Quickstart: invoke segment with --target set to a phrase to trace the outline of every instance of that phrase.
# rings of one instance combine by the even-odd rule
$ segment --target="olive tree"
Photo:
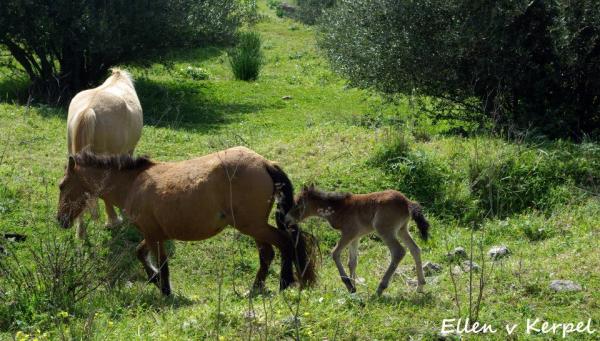
[[[105,76],[108,68],[118,63],[148,56],[152,52],[167,47],[197,44],[203,41],[231,41],[239,22],[237,14],[237,2],[233,0],[220,1],[216,0],[164,0],[158,1],[136,0],[82,1],[60,0],[40,0],[36,1],[14,0],[5,0],[0,8],[0,47],[4,46],[31,80],[31,93],[37,100],[53,103],[64,103],[77,91],[94,85]]]
[[[376,89],[385,93],[420,94],[432,97],[439,102],[453,105],[451,113],[457,114],[456,105],[464,112],[483,112],[499,125],[521,128],[533,128],[547,135],[580,138],[586,134],[597,134],[600,130],[600,9],[593,0],[516,0],[451,1],[437,0],[340,0],[334,8],[325,12],[320,25],[319,44],[335,69],[347,77],[354,85]]]

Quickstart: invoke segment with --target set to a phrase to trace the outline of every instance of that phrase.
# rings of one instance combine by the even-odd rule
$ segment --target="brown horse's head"
[[[64,229],[70,227],[73,220],[80,215],[86,206],[86,202],[90,196],[90,192],[85,185],[77,171],[76,161],[74,157],[70,156],[68,160],[68,164],[65,171],[65,175],[59,185],[60,192],[57,216],[57,220]]]

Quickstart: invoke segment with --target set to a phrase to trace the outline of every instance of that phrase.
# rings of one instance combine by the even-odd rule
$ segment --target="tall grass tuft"
[[[229,59],[232,71],[236,79],[247,81],[255,80],[259,77],[260,70],[263,64],[263,56],[261,50],[261,37],[259,33],[255,32],[243,32],[239,34],[237,46],[229,52]]]

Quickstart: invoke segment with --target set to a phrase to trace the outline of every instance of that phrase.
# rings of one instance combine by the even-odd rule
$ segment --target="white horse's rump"
[[[67,125],[67,141],[69,154],[74,154],[85,149],[97,154],[119,154],[128,153],[132,154],[141,136],[143,121],[142,108],[136,93],[131,76],[128,72],[113,67],[111,76],[99,87],[82,91],[73,98],[69,106]],[[108,218],[107,225],[114,225],[119,223],[119,219],[110,203],[106,202],[106,211]],[[80,238],[85,237],[86,230],[80,220],[77,224],[77,233]],[[93,216],[96,204],[94,199],[90,203]]]

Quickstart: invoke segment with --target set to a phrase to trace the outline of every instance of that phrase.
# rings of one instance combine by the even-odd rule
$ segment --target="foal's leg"
[[[416,244],[414,240],[409,233],[407,228],[407,224],[402,226],[399,232],[400,237],[408,248],[410,252],[414,259],[416,268],[418,282],[417,289],[418,293],[423,291],[423,286],[426,282],[425,281],[421,259],[420,255],[421,251],[417,244]]]
[[[271,263],[274,257],[274,251],[272,245],[255,240],[259,253],[260,266],[255,279],[252,290],[253,293],[259,293],[264,291],[265,280]]]
[[[389,286],[389,282],[397,267],[399,263],[402,259],[406,252],[404,248],[398,241],[396,238],[396,229],[392,227],[376,226],[376,230],[390,251],[391,256],[391,260],[389,265],[376,291],[377,295],[381,295],[384,290]]]
[[[350,277],[355,284],[356,278],[356,269],[358,261],[358,250],[360,238],[357,238],[353,241],[352,241],[349,247],[349,258],[348,265],[350,273]]]
[[[344,249],[357,237],[355,233],[350,232],[347,230],[342,230],[342,235],[340,239],[334,248],[332,252],[332,257],[338,269],[338,271],[343,282],[346,286],[348,290],[352,293],[356,292],[356,289],[352,281],[346,273],[341,260],[341,254]]]

